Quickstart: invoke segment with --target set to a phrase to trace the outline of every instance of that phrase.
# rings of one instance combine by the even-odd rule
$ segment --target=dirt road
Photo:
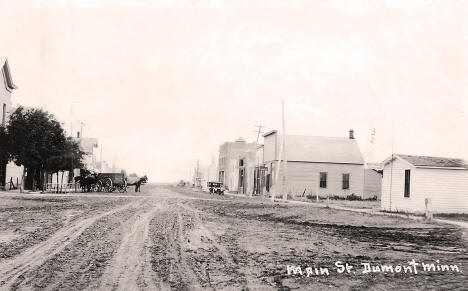
[[[262,200],[210,195],[186,189],[146,185],[140,193],[117,194],[29,195],[10,194],[0,195],[0,290],[192,290],[209,289],[213,290],[328,289],[372,289],[376,290],[397,289],[462,289],[468,285],[467,271],[467,242],[463,237],[463,230],[443,225],[428,224],[390,217],[379,217],[329,209],[273,203]],[[406,266],[413,258],[419,265],[419,272],[362,272],[366,263],[377,265]],[[423,271],[421,263],[456,266],[459,270],[441,271]],[[355,267],[351,272],[338,272],[337,261]],[[326,268],[329,274],[319,274]]]

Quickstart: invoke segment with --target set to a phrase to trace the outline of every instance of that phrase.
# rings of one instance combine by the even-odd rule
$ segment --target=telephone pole
[[[278,160],[277,169],[275,169],[275,177],[272,194],[271,197],[271,201],[274,201],[276,194],[278,190],[278,179],[281,165],[281,161],[285,162],[285,158],[282,157],[285,150],[284,148],[285,146],[285,128],[284,107],[284,100],[282,100],[282,128],[283,132],[282,136],[282,140],[280,148]],[[286,183],[286,178],[285,171],[287,170],[285,167],[282,178],[283,184],[282,183],[283,188],[282,190],[284,193],[284,187]],[[285,195],[283,192],[283,199],[285,199]]]
[[[283,185],[282,189],[283,193],[283,200],[287,200],[287,195],[289,191],[289,187],[287,185],[287,157],[286,152],[287,154],[286,147],[286,140],[285,121],[284,104],[284,100],[282,100],[282,124],[283,140],[282,138],[283,144],[284,157],[283,160],[284,165],[283,174]]]
[[[257,148],[260,134],[263,133],[262,128],[265,128],[265,126],[261,124],[260,125],[256,125],[254,126],[258,128],[253,132],[257,132],[257,135],[255,143],[255,156],[254,175],[254,186],[252,191],[256,191],[258,186],[259,186],[259,183],[257,183],[258,178],[259,180],[258,174],[260,173],[256,171],[257,165]],[[252,193],[249,193],[249,198],[253,197],[252,196]]]
[[[262,131],[262,127],[264,130],[265,126],[261,124],[260,125],[256,125],[254,126],[258,129],[257,130],[253,131],[257,133],[256,141],[255,143],[257,146],[259,139],[259,137],[261,133],[265,133]]]

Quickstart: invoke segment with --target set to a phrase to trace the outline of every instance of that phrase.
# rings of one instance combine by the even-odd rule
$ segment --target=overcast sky
[[[147,173],[152,181],[174,181],[187,176],[199,157],[201,164],[209,164],[223,141],[232,141],[241,136],[250,142],[255,140],[254,124],[264,124],[269,129],[281,129],[281,99],[286,102],[286,132],[292,134],[331,136],[346,136],[352,127],[364,153],[372,152],[368,160],[379,161],[391,154],[393,125],[394,152],[468,158],[468,79],[466,1],[171,1],[0,1],[0,54],[8,57],[14,81],[20,88],[13,93],[13,103],[44,108],[54,113],[69,131],[71,119],[84,121],[84,137],[97,137],[103,146],[104,160],[115,161],[129,172]],[[376,132],[374,150],[369,150],[370,133],[374,127]]]

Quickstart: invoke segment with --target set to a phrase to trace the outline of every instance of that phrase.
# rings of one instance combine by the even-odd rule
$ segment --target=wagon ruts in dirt
[[[96,188],[97,192],[112,192],[116,190],[117,190],[121,193],[127,192],[127,182],[124,174],[122,173],[98,173],[97,176]]]
[[[208,182],[207,185],[210,193],[213,194],[224,195],[224,192],[225,190],[223,186],[223,183],[219,182]]]

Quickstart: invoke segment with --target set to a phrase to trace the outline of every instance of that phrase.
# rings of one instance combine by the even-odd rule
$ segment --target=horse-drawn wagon
[[[122,173],[99,173],[97,175],[96,190],[99,192],[112,192],[116,190],[117,190],[121,193],[126,192],[127,190],[127,182],[124,174]]]
[[[116,190],[122,193],[127,191],[127,182],[124,173],[99,173],[83,170],[80,176],[75,177],[75,182],[79,184],[80,188],[85,192],[112,192]]]

